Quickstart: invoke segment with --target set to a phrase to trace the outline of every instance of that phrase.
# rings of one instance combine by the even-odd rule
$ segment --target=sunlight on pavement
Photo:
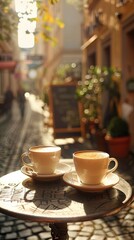
[[[35,98],[37,97],[33,94],[26,93],[25,95],[30,104],[31,108],[34,112],[37,112],[43,115],[43,109],[42,108],[44,104],[42,100]]]

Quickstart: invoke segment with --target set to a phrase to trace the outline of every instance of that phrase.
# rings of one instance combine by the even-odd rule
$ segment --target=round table
[[[121,178],[118,183],[113,187],[107,190],[98,193],[82,192],[68,185],[63,181],[62,177],[57,180],[49,182],[42,182],[36,181],[23,174],[20,170],[13,172],[8,174],[0,178],[0,212],[22,219],[33,221],[44,222],[48,223],[51,228],[52,239],[68,239],[67,228],[67,223],[72,222],[92,220],[118,213],[121,209],[127,206],[132,202],[133,198],[132,189],[128,182]]]

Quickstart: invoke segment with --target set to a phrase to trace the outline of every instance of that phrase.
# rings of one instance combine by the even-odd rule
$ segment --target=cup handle
[[[27,163],[25,160],[25,159],[27,156],[30,161],[30,153],[26,152],[22,154],[21,157],[23,165],[27,166],[28,167],[33,171],[33,164],[31,163]]]
[[[109,169],[108,169],[107,173],[113,172],[117,169],[118,165],[118,161],[114,158],[110,158],[109,161],[110,159],[109,163],[109,165],[111,161],[112,163],[112,160],[115,164],[113,168]]]

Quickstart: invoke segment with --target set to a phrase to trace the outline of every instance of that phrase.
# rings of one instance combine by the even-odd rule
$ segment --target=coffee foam
[[[60,150],[60,148],[58,147],[34,147],[36,148],[31,148],[31,151],[36,152],[40,152],[44,153],[47,152],[45,153],[52,152],[56,152]]]
[[[76,156],[76,157],[84,159],[100,159],[108,156],[108,154],[106,153],[98,152],[94,151],[96,152],[91,151],[93,152],[80,152],[74,155]]]

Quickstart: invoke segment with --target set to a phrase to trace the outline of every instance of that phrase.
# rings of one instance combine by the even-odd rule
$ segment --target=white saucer
[[[110,188],[118,183],[119,179],[119,176],[113,173],[109,173],[104,179],[101,184],[95,185],[90,185],[82,184],[79,179],[79,177],[78,177],[76,172],[74,171],[70,171],[72,172],[65,173],[63,177],[63,180],[69,185],[79,190],[86,192],[98,192],[103,191],[109,188]]]
[[[71,166],[68,165],[64,163],[59,163],[57,167],[57,168],[53,174],[47,175],[41,175],[43,174],[38,175],[37,173],[33,171],[29,168],[26,166],[22,166],[21,171],[24,174],[32,178],[33,179],[40,181],[52,181],[57,179],[64,175],[64,173],[66,173],[70,171],[71,170]]]

